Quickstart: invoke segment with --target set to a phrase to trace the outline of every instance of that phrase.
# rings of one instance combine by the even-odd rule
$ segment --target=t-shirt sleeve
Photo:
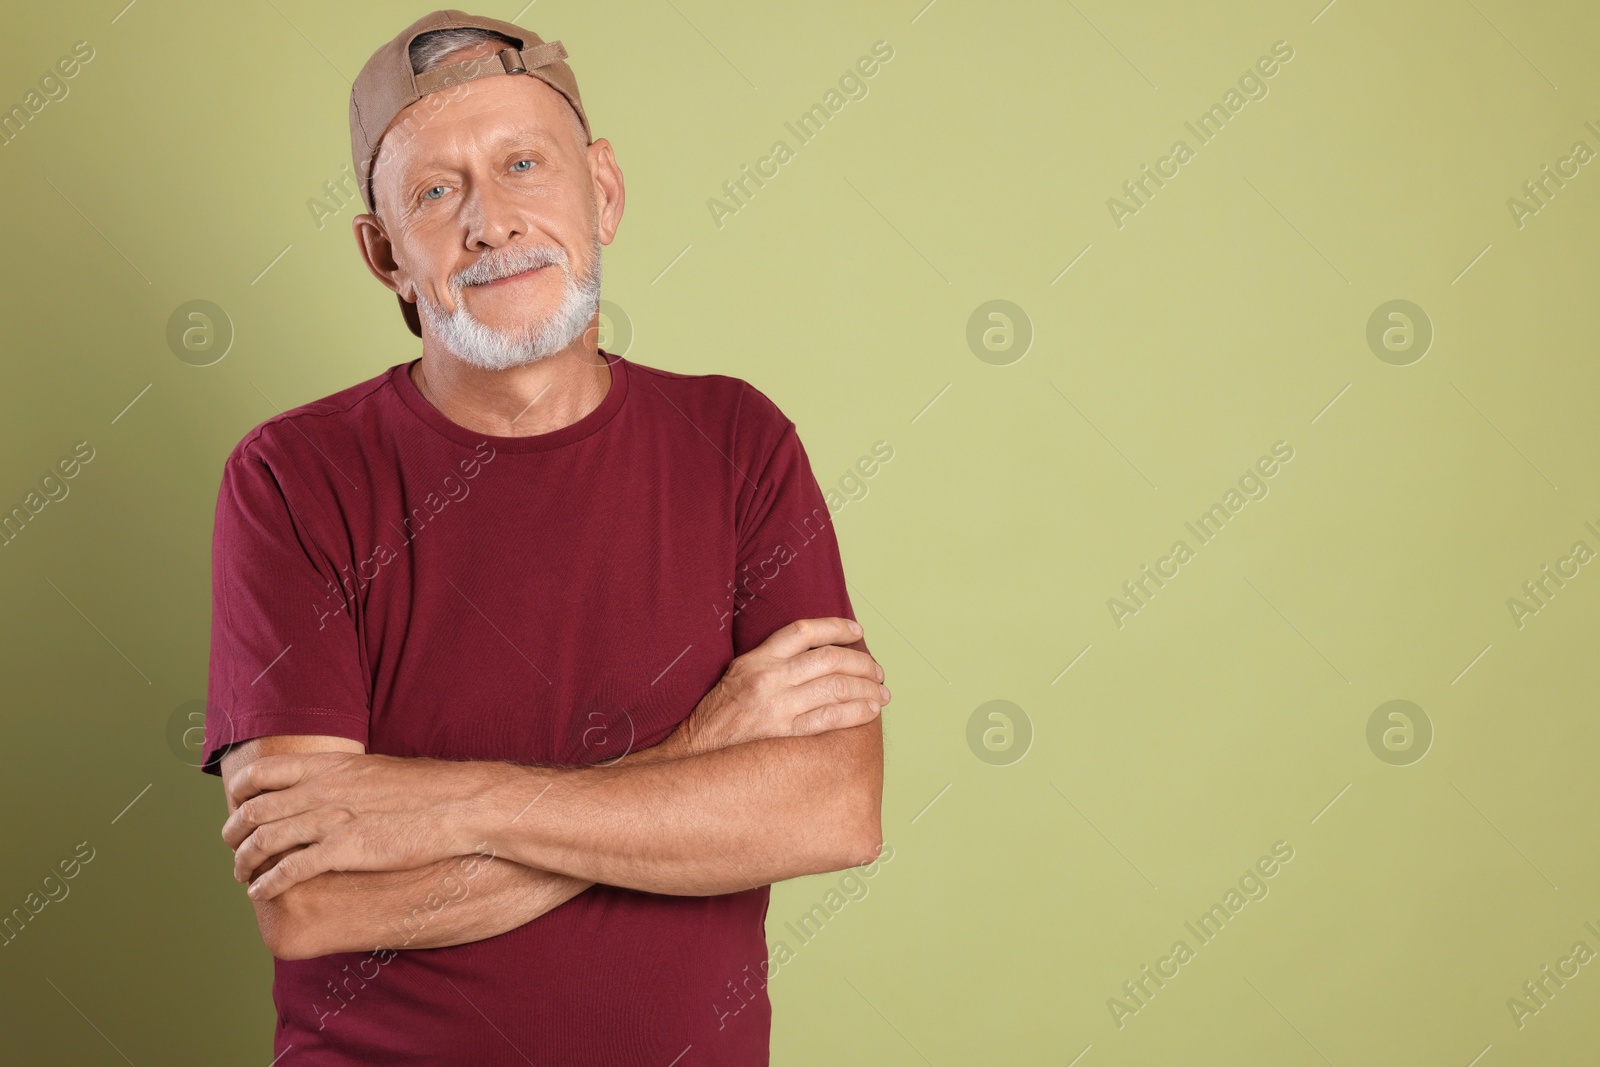
[[[733,648],[735,656],[751,650],[781,627],[798,619],[828,617],[856,618],[848,593],[834,524],[794,424],[763,394],[746,384],[741,405],[741,431],[752,448],[739,450],[752,461],[745,468],[737,499],[738,557],[734,582]],[[847,647],[870,652],[864,639],[858,639]]]
[[[278,476],[248,441],[228,458],[219,490],[213,532],[211,637],[202,771],[220,775],[220,756],[229,745],[256,737],[279,734],[334,735],[367,743],[370,705],[369,683],[338,567],[319,547],[316,532],[305,522],[315,514],[291,506]]]

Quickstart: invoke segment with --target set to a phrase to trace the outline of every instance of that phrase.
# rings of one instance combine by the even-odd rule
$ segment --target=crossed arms
[[[229,813],[222,837],[235,851],[235,878],[248,882],[263,940],[275,957],[291,959],[381,947],[441,947],[489,938],[536,919],[596,883],[667,894],[712,895],[871,862],[881,849],[882,730],[878,712],[889,697],[880,667],[867,653],[843,646],[860,638],[860,626],[845,618],[792,622],[740,657],[667,740],[607,765],[580,768],[367,755],[358,741],[320,736],[266,736],[232,747],[222,759]],[[432,907],[425,926],[405,922],[426,901],[450,900],[451,907]]]

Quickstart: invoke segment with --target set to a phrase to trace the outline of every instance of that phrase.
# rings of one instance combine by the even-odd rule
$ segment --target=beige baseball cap
[[[578,116],[589,141],[594,140],[572,69],[564,61],[568,54],[560,40],[545,42],[537,34],[511,23],[454,10],[437,10],[417,20],[372,54],[352,84],[349,114],[352,154],[360,191],[368,212],[375,213],[372,189],[372,169],[380,143],[400,114],[428,94],[452,88],[483,76],[523,73],[537,78],[564,96]],[[431,31],[473,27],[496,32],[520,42],[489,56],[445,65],[418,75],[413,73],[409,49],[414,38]],[[417,306],[396,294],[409,329],[420,338],[422,334]],[[395,128],[397,134],[411,122],[424,122],[436,109],[422,109]]]

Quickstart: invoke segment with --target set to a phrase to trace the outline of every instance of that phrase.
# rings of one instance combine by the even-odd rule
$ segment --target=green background
[[[1032,4],[548,0],[475,9],[565,41],[597,134],[611,139],[629,185],[626,217],[605,258],[608,329],[631,323],[630,359],[678,371],[734,373],[766,390],[797,423],[824,488],[885,440],[895,454],[835,516],[856,608],[890,683],[884,828],[894,856],[773,979],[775,1064],[1554,1064],[1586,1062],[1599,1036],[1600,965],[1589,963],[1519,1028],[1506,1003],[1600,925],[1600,864],[1594,847],[1598,577],[1589,564],[1519,628],[1506,602],[1600,523],[1594,339],[1600,164],[1590,163],[1519,228],[1506,202],[1600,125],[1593,4],[1423,3]],[[308,203],[348,167],[347,86],[371,51],[427,6],[285,0],[230,5],[110,1],[13,10],[0,41],[0,105],[10,108],[80,39],[96,54],[0,153],[5,399],[0,435],[0,505],[9,510],[81,439],[96,456],[0,555],[5,624],[0,911],[16,907],[81,840],[96,857],[0,955],[2,1058],[15,1063],[261,1063],[271,1060],[270,965],[220,839],[222,788],[170,739],[182,706],[205,696],[212,510],[223,457],[259,421],[415,357],[421,347],[356,257],[347,202],[319,230]],[[1295,456],[1120,628],[1106,602],[1156,560],[1278,440]],[[235,334],[224,359],[202,368],[176,358],[165,336],[174,309],[199,298],[221,306]],[[1367,345],[1368,318],[1395,298],[1420,306],[1436,334],[1421,360],[1394,366]],[[1280,840],[1295,854],[1209,945],[1185,930]],[[810,144],[785,131],[880,39],[895,53]],[[1185,130],[1280,40],[1295,52],[1208,145]],[[1420,707],[1434,738],[1382,760],[1366,738],[1375,708],[1398,698]],[[1196,154],[1120,228],[1106,202],[1181,137]],[[782,137],[795,157],[719,228],[707,202]],[[1120,1027],[1107,1003],[1182,938],[1195,956]],[[824,900],[838,874],[775,886],[768,937]],[[1022,309],[1010,317],[1011,349],[969,345],[969,320],[992,299]],[[990,700],[1012,701],[1009,748],[969,744],[969,721]]]

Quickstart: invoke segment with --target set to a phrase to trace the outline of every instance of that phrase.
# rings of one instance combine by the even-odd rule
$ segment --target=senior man
[[[423,17],[374,54],[351,89],[351,146],[367,209],[352,225],[367,268],[397,296],[423,355],[256,426],[226,458],[213,545],[213,623],[204,768],[225,778],[229,815],[222,831],[275,961],[276,1054],[294,1065],[522,1063],[651,1067],[766,1064],[770,1024],[764,923],[770,882],[874,862],[881,848],[883,675],[852,616],[831,518],[792,422],[763,394],[737,377],[653,369],[597,347],[601,253],[623,216],[624,180],[607,140],[593,139],[564,47],[511,24],[446,10]]]

